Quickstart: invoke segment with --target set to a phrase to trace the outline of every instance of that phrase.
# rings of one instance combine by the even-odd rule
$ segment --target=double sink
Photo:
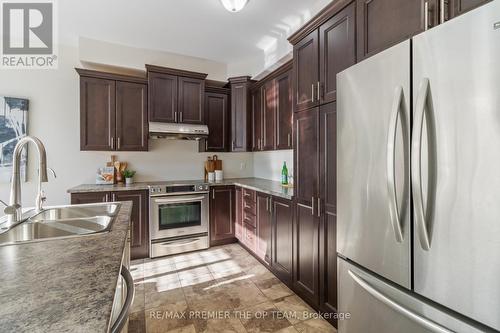
[[[0,246],[10,244],[35,241],[58,238],[80,236],[106,232],[110,230],[113,222],[120,207],[120,203],[104,203],[100,204],[92,204],[61,206],[48,208],[38,213],[26,212],[29,217],[21,223],[9,227],[4,216],[4,223],[0,218]]]

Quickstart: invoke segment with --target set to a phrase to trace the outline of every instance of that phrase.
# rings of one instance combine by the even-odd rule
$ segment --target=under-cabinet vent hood
[[[161,138],[181,140],[198,140],[207,138],[209,133],[208,127],[205,125],[196,125],[176,123],[167,123],[149,122],[149,133],[151,137],[156,138]]]

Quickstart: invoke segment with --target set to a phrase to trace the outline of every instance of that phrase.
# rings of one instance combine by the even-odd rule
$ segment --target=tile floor
[[[131,271],[135,281],[136,295],[130,316],[129,333],[146,332],[150,333],[163,332],[195,333],[204,332],[233,332],[250,333],[265,332],[294,333],[336,332],[335,328],[326,321],[318,317],[314,311],[245,250],[237,244],[231,244],[202,251],[155,259],[140,260],[132,262]]]

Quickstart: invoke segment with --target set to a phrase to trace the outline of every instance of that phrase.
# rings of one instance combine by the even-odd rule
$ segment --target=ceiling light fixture
[[[249,0],[220,0],[222,4],[228,11],[233,12],[238,12],[241,10],[245,7]]]

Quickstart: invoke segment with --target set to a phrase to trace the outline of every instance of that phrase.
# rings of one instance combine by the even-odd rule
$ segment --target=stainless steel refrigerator
[[[476,332],[500,331],[500,0],[495,1],[434,28],[353,66],[338,75],[338,119],[337,126],[338,162],[337,181],[338,211],[338,312],[350,313],[350,319],[339,321],[339,333]]]

